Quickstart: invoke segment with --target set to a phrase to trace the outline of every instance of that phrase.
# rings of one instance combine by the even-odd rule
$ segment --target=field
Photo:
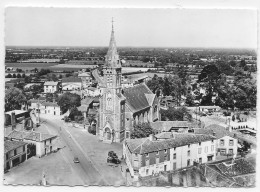
[[[31,70],[35,68],[40,69],[49,69],[53,71],[59,71],[63,70],[70,71],[77,71],[84,68],[87,69],[89,68],[90,69],[94,68],[98,65],[84,65],[66,64],[48,63],[5,63],[6,67],[21,68],[19,69],[27,70]],[[149,69],[151,69],[152,70],[156,68],[132,67],[122,67],[122,73],[126,73],[140,71],[145,72]]]

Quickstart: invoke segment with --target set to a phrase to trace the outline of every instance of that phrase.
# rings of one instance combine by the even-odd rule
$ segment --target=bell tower
[[[109,46],[107,53],[105,57],[105,63],[103,69],[103,73],[104,75],[103,80],[104,84],[102,97],[100,99],[100,125],[99,136],[101,141],[108,143],[117,142],[121,142],[124,138],[124,124],[123,120],[124,116],[123,108],[124,110],[124,103],[121,102],[118,95],[121,95],[121,64],[117,50],[116,45],[115,36],[114,38],[114,33],[113,18],[112,20],[112,29]]]

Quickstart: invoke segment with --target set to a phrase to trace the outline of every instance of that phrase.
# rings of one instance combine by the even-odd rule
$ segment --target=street
[[[115,150],[120,158],[122,154],[122,145],[106,144],[98,142],[98,138],[95,136],[90,134],[85,130],[74,128],[67,125],[60,119],[63,117],[53,116],[41,115],[41,124],[35,131],[57,135],[58,135],[57,144],[60,149],[57,153],[53,153],[41,158],[33,157],[17,167],[9,171],[9,173],[5,174],[5,183],[9,184],[13,183],[34,184],[38,184],[41,179],[43,171],[46,175],[47,183],[51,185],[68,185],[72,186],[77,185],[106,185],[119,186],[125,184],[125,180],[122,175],[120,165],[110,166],[106,163],[107,153],[110,150]],[[30,172],[31,168],[36,172],[32,174],[31,178],[26,181],[22,180],[21,178],[24,172]],[[75,164],[73,161],[74,157],[78,158],[80,162]],[[57,172],[57,167],[61,167]]]

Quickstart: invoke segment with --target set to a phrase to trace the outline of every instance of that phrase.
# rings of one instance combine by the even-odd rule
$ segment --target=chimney
[[[150,134],[149,136],[149,140],[152,141],[156,140],[155,139],[154,134]]]
[[[15,116],[15,112],[12,112],[11,115],[11,121],[12,129],[13,131],[16,127],[16,121]]]

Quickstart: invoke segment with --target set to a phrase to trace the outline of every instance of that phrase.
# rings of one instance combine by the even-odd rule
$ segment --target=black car
[[[121,164],[120,163],[122,162],[117,158],[108,157],[107,159],[107,163]]]

